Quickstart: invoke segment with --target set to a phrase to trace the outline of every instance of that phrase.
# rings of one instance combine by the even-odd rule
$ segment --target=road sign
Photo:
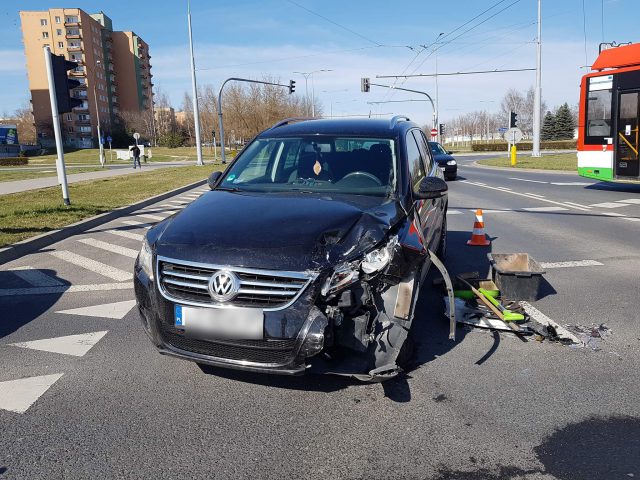
[[[106,139],[107,142],[111,144],[112,140],[112,137],[111,136],[107,136]]]
[[[515,127],[511,128],[504,133],[504,137],[503,137],[507,142],[511,144],[515,144],[521,141],[523,137],[523,133],[519,128]]]
[[[508,127],[500,127],[498,130],[499,133],[503,134],[509,130]]]
[[[435,138],[436,136],[437,138],[438,130],[434,128],[433,128],[430,132],[431,136]]]

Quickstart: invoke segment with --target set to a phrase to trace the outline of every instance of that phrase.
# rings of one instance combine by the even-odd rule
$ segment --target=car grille
[[[248,340],[210,341],[192,338],[181,335],[165,327],[161,330],[163,339],[167,343],[181,350],[226,360],[251,362],[252,363],[284,365],[291,361],[296,340],[292,339],[278,340]]]
[[[158,262],[159,282],[162,292],[168,299],[179,302],[181,301],[199,305],[219,305],[209,295],[208,284],[211,277],[215,272],[222,269],[234,272],[240,280],[240,289],[236,297],[223,304],[242,307],[272,309],[285,307],[298,297],[311,280],[309,276],[301,273],[258,270],[187,263],[159,258]]]

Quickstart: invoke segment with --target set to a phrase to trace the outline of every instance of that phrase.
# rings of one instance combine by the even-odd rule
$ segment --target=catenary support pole
[[[190,3],[190,2],[188,0],[188,28],[190,51],[191,74],[192,80],[193,109],[194,119],[194,123],[196,142],[197,160],[196,165],[203,165],[201,140],[200,133],[200,122],[197,91],[194,54],[193,47]]]
[[[540,148],[541,124],[541,42],[541,0],[538,0],[537,34],[537,46],[536,83],[534,101],[533,124],[533,148],[532,157],[541,157]]]
[[[56,165],[59,183],[61,184],[64,204],[70,206],[70,201],[64,161],[64,156],[57,102],[55,84],[53,73],[51,57],[51,52],[48,46],[44,46],[44,50],[45,64],[47,72],[49,90],[53,125],[56,144],[57,156]]]

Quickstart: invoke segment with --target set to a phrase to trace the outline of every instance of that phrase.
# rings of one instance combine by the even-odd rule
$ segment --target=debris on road
[[[491,266],[490,271],[490,276],[505,297],[527,301],[537,301],[540,297],[540,289],[542,281],[542,276],[545,272],[538,262],[533,259],[528,253],[488,253],[487,255]]]
[[[611,329],[604,323],[602,324],[592,324],[591,326],[573,325],[567,325],[567,329],[575,333],[580,341],[581,342],[574,346],[578,348],[587,347],[595,351],[601,350],[600,343],[612,334]]]

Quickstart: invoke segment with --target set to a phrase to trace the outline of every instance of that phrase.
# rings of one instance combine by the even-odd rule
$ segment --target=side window
[[[414,130],[413,132],[417,142],[425,164],[427,173],[430,173],[432,168],[433,164],[431,153],[431,149],[429,148],[423,132],[418,130]]]
[[[408,167],[411,178],[411,184],[415,192],[419,189],[419,185],[426,175],[423,162],[421,157],[421,153],[412,132],[408,132],[406,136],[406,148]]]

